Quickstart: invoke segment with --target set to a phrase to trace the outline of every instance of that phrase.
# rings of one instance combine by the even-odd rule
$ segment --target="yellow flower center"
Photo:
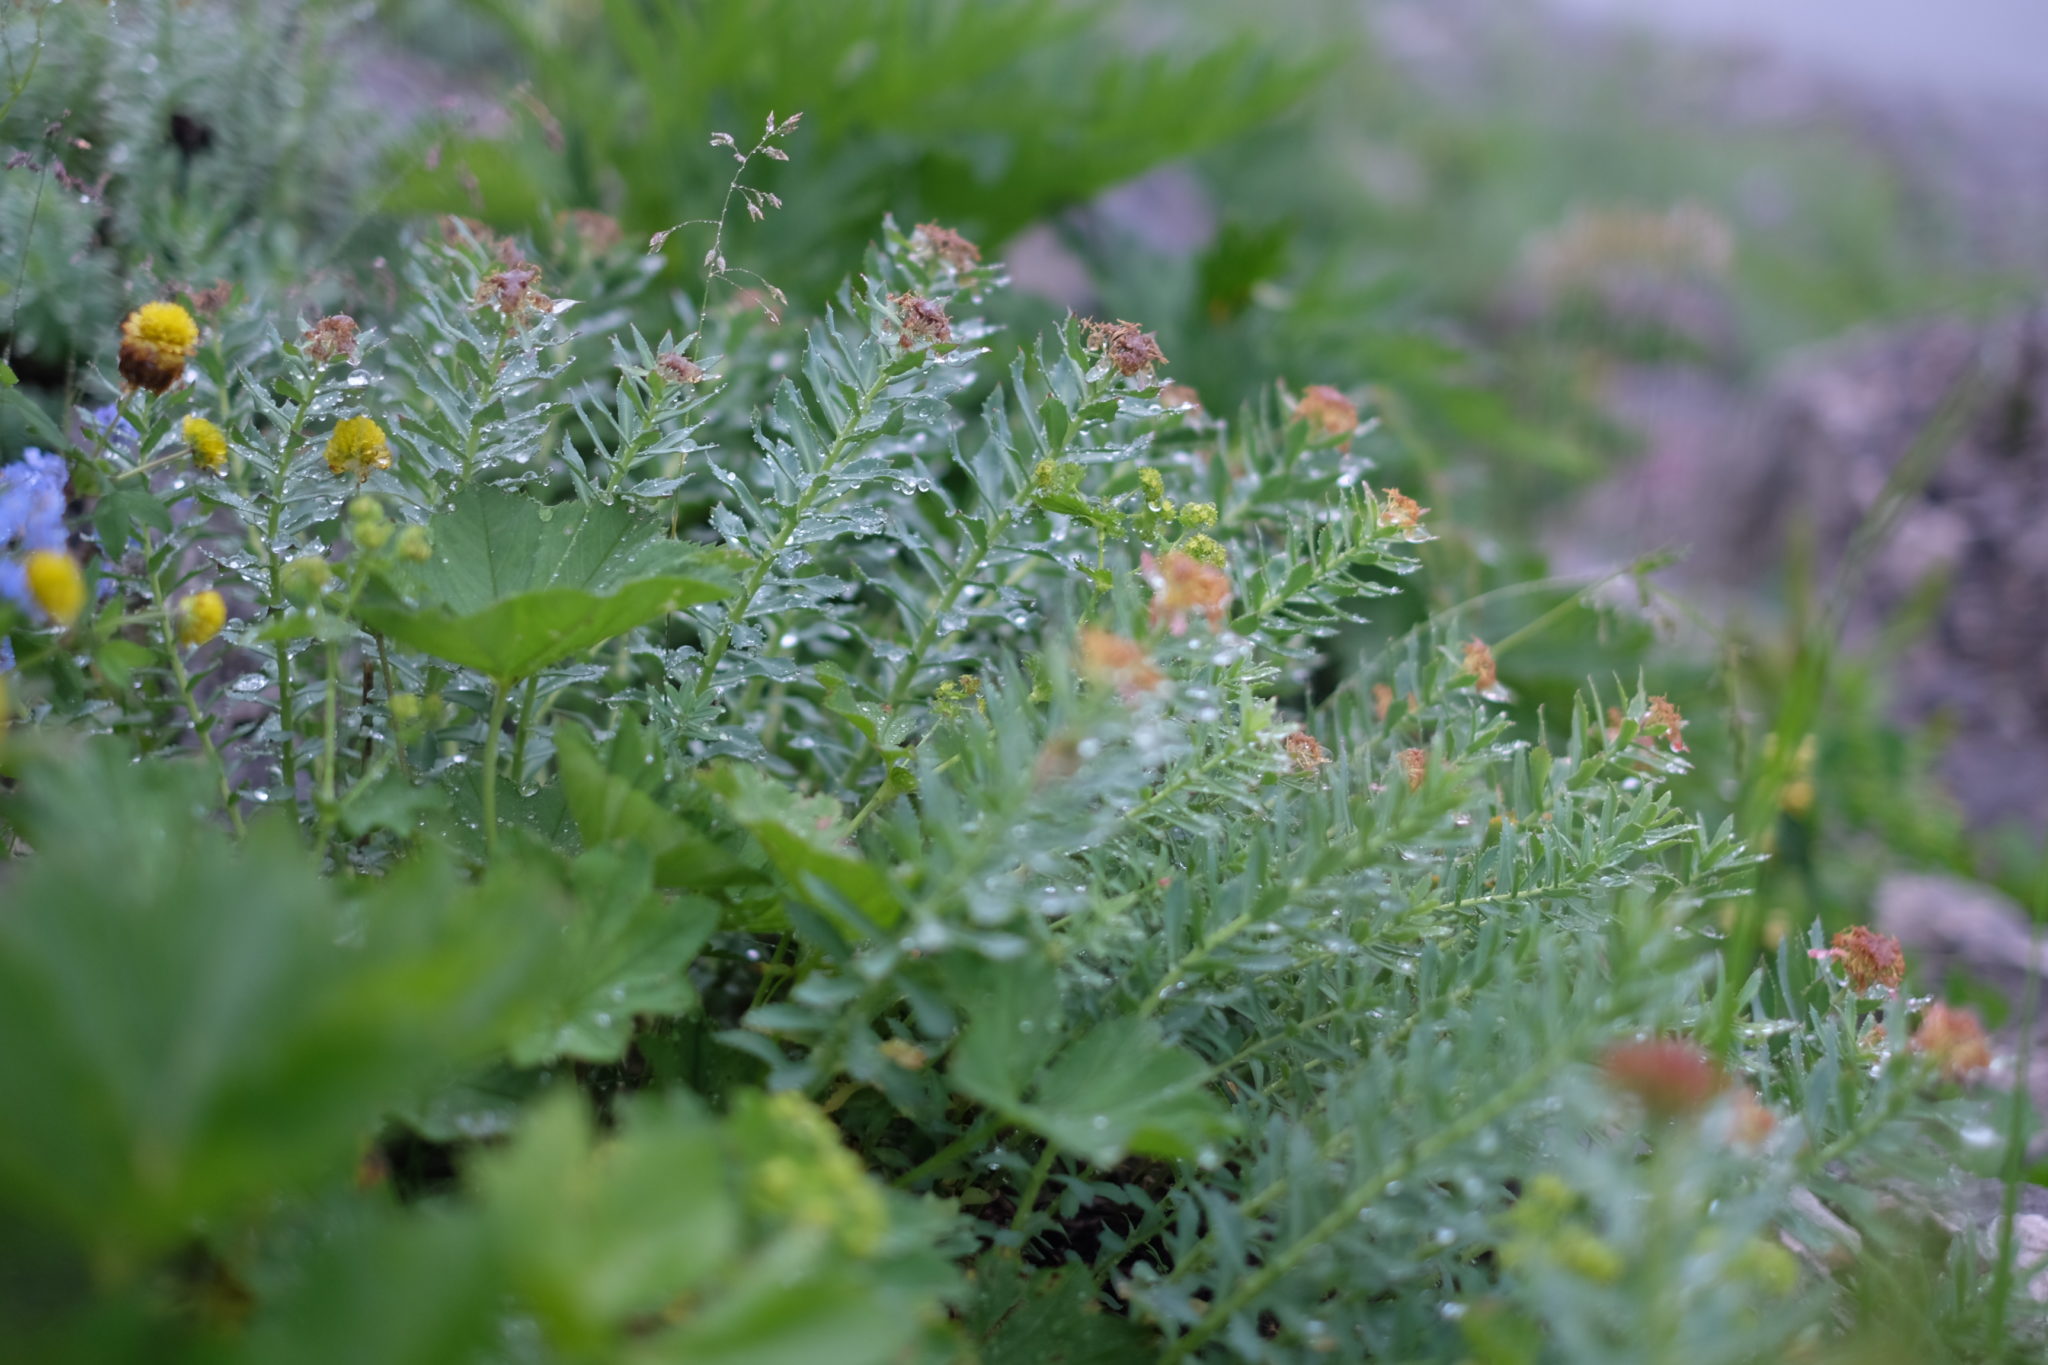
[[[325,457],[331,471],[337,475],[352,474],[361,482],[372,470],[389,469],[392,455],[385,433],[374,420],[366,416],[344,418],[337,424],[325,449]]]
[[[178,304],[158,301],[144,304],[132,312],[123,323],[123,336],[129,340],[146,343],[164,352],[187,356],[197,347],[198,327],[190,313]]]
[[[228,446],[226,435],[216,424],[201,416],[189,415],[183,419],[181,429],[184,440],[191,449],[195,464],[208,472],[218,472],[224,468],[227,460]]]

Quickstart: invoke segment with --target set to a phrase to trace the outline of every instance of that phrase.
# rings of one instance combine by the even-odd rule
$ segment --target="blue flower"
[[[64,550],[68,538],[63,519],[66,502],[67,465],[61,458],[32,448],[25,450],[19,463],[0,467],[0,599],[10,600],[26,609],[33,605],[21,561],[24,556],[38,550]]]
[[[139,446],[139,434],[134,426],[121,415],[117,404],[110,403],[98,408],[81,412],[79,419],[81,436],[103,449],[118,448],[132,456]]]

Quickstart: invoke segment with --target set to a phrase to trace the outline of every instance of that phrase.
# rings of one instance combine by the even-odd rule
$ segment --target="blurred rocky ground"
[[[1914,626],[1894,677],[1899,720],[1948,732],[1945,779],[1973,820],[2048,829],[2048,296],[2025,282],[2048,279],[2048,68],[2037,60],[2048,38],[2048,9],[2026,0],[1964,0],[1897,13],[1890,0],[1784,5],[1755,0],[1453,0],[1386,7],[1385,39],[1405,67],[1453,98],[1483,78],[1484,54],[1508,44],[1541,52],[1561,72],[1623,69],[1655,50],[1655,78],[1642,84],[1643,117],[1737,128],[1844,128],[1894,167],[1907,217],[1935,228],[1973,266],[2013,282],[1989,308],[1858,332],[1745,366],[1717,282],[1727,256],[1744,248],[1736,230],[1682,204],[1620,212],[1593,207],[1534,241],[1501,306],[1506,325],[1523,327],[1588,301],[1618,333],[1646,329],[1681,343],[1607,366],[1602,384],[1608,410],[1638,438],[1638,456],[1585,498],[1551,543],[1560,568],[1593,570],[1663,546],[1688,550],[1675,578],[1706,605],[1752,614],[1781,591],[1789,545],[1811,546],[1822,587],[1839,582],[1848,641],[1867,645],[1894,627]]]

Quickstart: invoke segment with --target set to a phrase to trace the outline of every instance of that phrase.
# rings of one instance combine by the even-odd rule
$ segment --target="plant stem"
[[[993,1114],[984,1113],[973,1125],[929,1158],[895,1178],[894,1182],[898,1188],[909,1188],[919,1181],[942,1172],[991,1137],[1001,1124]]]
[[[171,607],[162,588],[161,570],[153,567],[151,576],[163,642],[178,692],[204,753],[215,771],[225,806],[233,828],[238,835],[244,832],[244,823],[239,807],[239,802],[223,758],[211,737],[211,718],[201,711],[196,701],[191,679],[182,657]]]
[[[487,854],[495,852],[497,836],[496,809],[497,774],[503,727],[510,700],[510,682],[496,682],[488,722],[482,766],[482,812]]]
[[[1054,1144],[1048,1141],[1040,1158],[1032,1172],[1011,1225],[1011,1231],[1021,1233],[1027,1224],[1049,1175],[1057,1150]]]
[[[512,781],[516,787],[523,781],[527,745],[530,726],[533,716],[538,683],[538,674],[527,679],[522,696],[519,716],[516,727],[514,749],[512,757]]]

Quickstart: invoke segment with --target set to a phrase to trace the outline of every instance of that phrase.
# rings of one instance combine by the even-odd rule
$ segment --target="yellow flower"
[[[390,468],[393,455],[384,431],[374,420],[366,416],[353,416],[338,421],[326,447],[325,457],[331,471],[337,475],[353,473],[359,481],[366,480],[370,472]]]
[[[191,647],[202,645],[216,636],[224,626],[226,619],[226,607],[221,594],[213,589],[186,595],[175,607],[176,635],[179,643]]]
[[[75,622],[85,604],[86,590],[82,571],[76,560],[63,551],[39,550],[29,554],[23,563],[30,592],[43,611],[56,622],[68,628]]]
[[[198,343],[198,326],[188,311],[178,304],[160,301],[147,303],[131,312],[123,321],[118,370],[129,383],[155,393],[163,393],[179,380]]]
[[[184,440],[191,450],[195,464],[203,471],[218,473],[224,469],[227,461],[228,445],[226,435],[216,424],[201,416],[189,415],[183,419],[181,430]]]

